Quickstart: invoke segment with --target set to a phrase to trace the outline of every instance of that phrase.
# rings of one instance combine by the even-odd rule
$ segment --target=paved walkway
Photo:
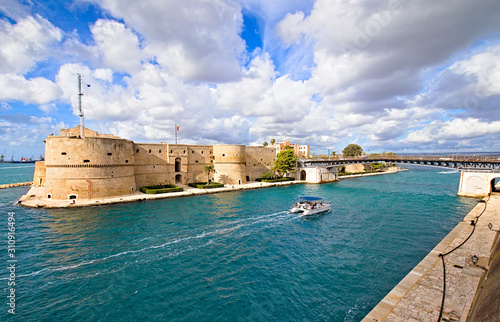
[[[386,321],[438,321],[443,294],[443,266],[440,254],[445,254],[464,242],[474,229],[472,236],[459,248],[444,257],[446,272],[446,292],[442,315],[442,321],[466,321],[480,283],[490,262],[491,252],[495,243],[500,225],[500,194],[493,194],[487,202],[486,209],[483,214],[485,203],[480,203],[401,281],[363,320],[363,322]],[[480,216],[475,227],[471,225],[471,220],[476,220],[476,216]],[[471,261],[475,254],[480,260],[475,264]],[[488,226],[489,222],[493,224],[493,231]]]

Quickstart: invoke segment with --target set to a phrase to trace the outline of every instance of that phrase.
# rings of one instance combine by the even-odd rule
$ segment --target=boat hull
[[[321,213],[327,212],[331,210],[331,205],[324,205],[321,207],[313,209],[309,209],[302,212],[302,216],[309,216]]]

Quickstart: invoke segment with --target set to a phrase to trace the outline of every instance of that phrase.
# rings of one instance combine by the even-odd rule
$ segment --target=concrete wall
[[[303,180],[308,183],[321,183],[338,181],[338,171],[337,167],[328,168],[318,167],[313,167],[309,168],[297,168],[295,175],[296,180]]]
[[[473,171],[469,172],[463,171],[461,172],[460,185],[458,194],[459,196],[476,197],[483,197],[489,195],[492,191],[495,178],[500,178],[500,173],[485,172]]]

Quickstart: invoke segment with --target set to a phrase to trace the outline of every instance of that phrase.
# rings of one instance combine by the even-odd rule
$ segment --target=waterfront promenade
[[[492,254],[493,247],[498,238],[498,231],[500,227],[500,194],[493,194],[485,199],[487,204],[480,202],[403,280],[362,320],[363,322],[386,321],[437,321],[442,313],[441,321],[466,321],[477,293],[489,267]],[[443,297],[443,264],[441,254],[445,254],[444,259],[446,271],[446,288],[443,307],[441,312],[441,306]],[[478,257],[477,263],[473,263],[473,255]],[[472,219],[476,223],[474,227],[471,223]],[[492,224],[492,229],[487,225]],[[456,249],[460,244],[464,244]]]

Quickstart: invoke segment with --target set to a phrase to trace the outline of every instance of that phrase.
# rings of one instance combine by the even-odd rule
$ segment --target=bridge
[[[456,156],[422,155],[418,156],[378,155],[369,155],[371,156],[359,157],[338,157],[322,158],[298,159],[298,165],[306,167],[315,166],[327,167],[332,166],[339,166],[358,163],[386,162],[421,165],[436,166],[458,169],[463,169],[492,170],[500,170],[500,156]]]
[[[315,182],[320,182],[331,181],[333,168],[353,164],[372,163],[377,162],[421,165],[442,167],[456,169],[461,171],[460,188],[459,186],[458,196],[483,197],[494,192],[500,192],[500,156],[484,156],[416,155],[407,156],[397,155],[372,155],[361,157],[338,157],[320,158],[298,159],[297,164],[301,174],[305,179],[306,173],[315,174],[309,169],[317,169],[315,176]]]

